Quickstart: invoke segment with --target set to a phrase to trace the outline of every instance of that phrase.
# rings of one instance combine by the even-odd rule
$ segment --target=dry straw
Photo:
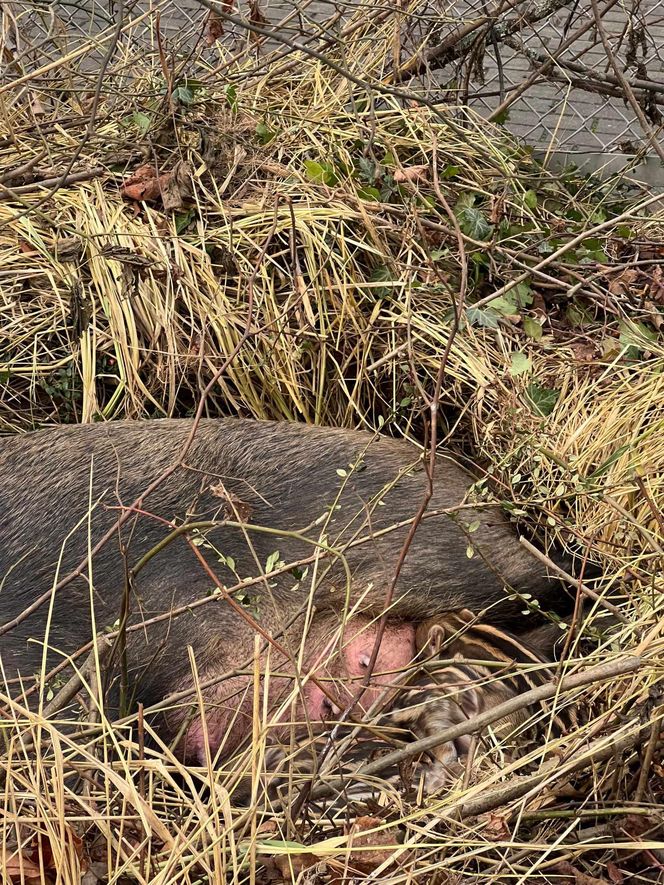
[[[653,754],[659,749],[664,485],[663,346],[659,330],[664,289],[659,275],[661,224],[637,189],[548,173],[500,130],[453,106],[432,107],[350,85],[345,77],[307,55],[265,65],[252,54],[215,49],[176,63],[140,48],[137,29],[148,20],[126,25],[106,73],[95,123],[89,133],[90,79],[75,79],[98,48],[92,41],[32,75],[27,69],[1,92],[0,167],[15,171],[35,160],[30,174],[4,176],[0,185],[0,428],[18,432],[53,422],[189,414],[204,386],[246,330],[249,286],[255,299],[249,338],[209,399],[210,412],[376,428],[421,439],[423,397],[430,391],[452,327],[461,281],[467,277],[463,321],[450,349],[442,395],[447,430],[489,471],[477,494],[489,489],[519,519],[538,529],[541,538],[589,555],[603,567],[628,622],[602,640],[592,660],[582,662],[574,645],[570,672],[596,662],[619,668],[628,651],[641,656],[640,667],[566,697],[593,711],[590,722],[510,763],[498,745],[480,762],[474,778],[427,804],[374,776],[375,797],[356,804],[346,795],[318,800],[296,829],[287,808],[264,797],[256,780],[264,764],[270,714],[258,707],[252,751],[217,769],[187,769],[157,737],[148,751],[141,744],[151,725],[131,717],[122,727],[106,721],[102,708],[76,742],[59,721],[44,722],[13,690],[0,697],[3,741],[0,866],[12,882],[341,881],[350,868],[387,882],[548,881],[564,864],[596,874],[617,855],[618,842],[644,865],[661,869],[661,835],[652,827]],[[364,82],[391,87],[383,67],[394,46],[394,22],[378,11],[352,21],[342,47],[327,55]],[[178,185],[170,187],[171,212],[159,200],[138,205],[121,194],[122,183],[141,165],[151,165]],[[375,818],[352,855],[352,816]],[[239,805],[236,781],[243,774],[254,778],[249,805]],[[81,150],[70,175],[79,177],[50,193],[74,151]],[[63,82],[87,83],[62,95]],[[541,766],[554,752],[560,764]]]

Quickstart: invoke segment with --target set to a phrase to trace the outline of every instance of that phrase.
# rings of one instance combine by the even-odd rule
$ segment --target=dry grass
[[[585,658],[574,648],[568,669],[642,656],[638,670],[583,690],[577,703],[594,711],[589,723],[509,764],[496,748],[472,780],[430,801],[408,799],[379,779],[373,800],[319,800],[298,827],[257,790],[269,721],[258,719],[252,753],[220,769],[187,769],[162,745],[144,751],[135,717],[121,727],[105,721],[84,741],[73,741],[61,725],[5,698],[0,864],[11,881],[79,883],[83,867],[91,882],[296,881],[341,881],[352,869],[386,882],[578,881],[583,869],[599,877],[607,861],[621,865],[626,881],[656,881],[662,870],[662,834],[658,828],[661,770],[643,748],[661,719],[664,456],[661,223],[643,204],[647,196],[618,184],[551,175],[497,130],[468,114],[407,105],[388,95],[371,104],[342,77],[311,58],[263,74],[250,58],[192,57],[185,71],[194,80],[191,104],[168,101],[159,55],[139,52],[128,29],[110,69],[93,132],[85,139],[91,96],[73,91],[68,99],[19,84],[2,92],[0,166],[11,171],[48,148],[48,160],[35,167],[58,176],[83,138],[74,171],[102,170],[47,197],[36,213],[23,214],[46,190],[21,178],[0,187],[0,428],[19,432],[48,422],[189,414],[200,392],[251,321],[249,338],[210,397],[209,412],[377,428],[421,440],[421,410],[449,337],[464,266],[468,277],[464,321],[451,346],[443,388],[447,427],[489,470],[491,492],[546,539],[589,552],[606,570],[608,589],[620,591],[628,622]],[[377,79],[394,30],[369,18],[357,24],[338,60],[362,78]],[[123,200],[121,183],[144,162],[184,174],[167,198],[184,204],[173,210]],[[375,817],[365,841],[374,848],[353,852],[353,817]],[[253,772],[255,788],[248,806],[239,805],[233,783],[241,771]],[[58,82],[82,60],[65,55],[54,73]],[[521,776],[532,778],[524,795],[500,794]],[[538,779],[539,766],[556,751],[558,762]],[[500,299],[466,311],[505,287]]]

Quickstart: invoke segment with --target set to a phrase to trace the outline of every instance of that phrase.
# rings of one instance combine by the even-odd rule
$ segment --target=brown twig
[[[631,86],[627,80],[616,58],[605,30],[603,21],[599,11],[597,0],[590,0],[596,26],[599,35],[609,62],[622,89],[624,97],[634,112],[643,130],[647,140],[664,163],[664,150],[657,135],[648,121],[642,108],[636,98]]]
[[[630,624],[629,619],[622,613],[620,609],[577,579],[570,575],[563,569],[555,563],[545,554],[532,545],[526,538],[521,537],[520,542],[533,556],[545,564],[568,583],[576,589],[611,612],[618,620],[625,624]]]

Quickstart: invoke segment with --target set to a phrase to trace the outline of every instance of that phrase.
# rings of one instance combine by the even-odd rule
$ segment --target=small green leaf
[[[554,409],[559,395],[559,391],[541,386],[536,382],[532,382],[526,387],[526,392],[535,412],[543,417],[550,415]]]
[[[132,114],[131,118],[138,128],[141,134],[143,135],[147,134],[152,124],[152,120],[150,116],[140,111],[137,111]]]
[[[510,292],[505,295],[494,298],[489,302],[489,306],[495,311],[504,316],[510,316],[517,315],[519,311],[516,301],[516,297],[513,292]]]
[[[622,347],[632,347],[638,350],[647,349],[649,344],[657,341],[657,332],[640,322],[636,321],[620,322],[620,343]]]
[[[498,326],[498,314],[490,309],[483,309],[468,307],[465,312],[467,321],[469,325],[496,329]]]
[[[535,320],[530,317],[523,317],[523,327],[526,334],[531,338],[535,340],[540,340],[543,333],[542,326]]]
[[[173,99],[183,105],[190,106],[194,101],[195,96],[194,91],[189,85],[180,85],[173,90],[172,97]]]
[[[463,233],[473,239],[481,241],[485,241],[489,239],[493,230],[493,226],[489,224],[484,215],[480,210],[473,207],[469,207],[461,210],[457,215],[460,227]]]
[[[270,554],[266,560],[265,573],[268,574],[274,570],[276,566],[279,561],[280,555],[278,550]]]
[[[304,164],[307,175],[309,179],[315,182],[323,182],[325,177],[325,170],[323,166],[317,162],[312,160],[305,160]]]
[[[523,196],[523,200],[526,207],[533,209],[537,207],[538,201],[537,193],[531,189],[525,192]]]
[[[327,163],[322,163],[312,160],[305,160],[304,164],[307,176],[312,182],[320,183],[324,183],[328,185],[333,185],[337,183],[337,179],[331,166]]]
[[[468,559],[472,558],[474,554],[474,550],[472,546],[468,545],[466,549],[466,555]]]
[[[497,125],[502,125],[509,119],[510,113],[509,108],[506,109],[495,115],[492,122],[493,122]]]
[[[175,222],[175,228],[178,235],[182,233],[189,225],[196,215],[195,211],[193,208],[185,212],[176,214],[174,218]]]
[[[226,100],[228,104],[232,111],[237,111],[238,107],[237,94],[237,90],[236,86],[232,84],[228,84],[225,89],[225,94]]]
[[[366,185],[357,189],[357,193],[360,198],[369,202],[381,202],[381,194],[379,189],[374,186]]]
[[[377,168],[375,162],[368,158],[363,156],[358,159],[358,167],[360,179],[370,184],[376,180],[376,176]]]
[[[346,470],[342,468],[338,468],[337,470],[336,468],[336,473],[339,477],[344,478],[348,475]]]
[[[514,286],[512,291],[517,303],[522,307],[531,305],[533,301],[532,291],[529,283],[525,282],[520,282]]]
[[[488,240],[493,231],[493,225],[489,224],[481,210],[475,208],[475,194],[464,191],[459,197],[454,207],[454,212],[459,222],[459,226],[466,235],[474,240]]]
[[[256,127],[256,134],[260,143],[264,145],[268,144],[274,138],[276,133],[263,121],[259,121]]]
[[[528,356],[521,352],[514,352],[511,356],[511,361],[510,374],[514,377],[525,374],[530,373],[532,369],[532,362]]]

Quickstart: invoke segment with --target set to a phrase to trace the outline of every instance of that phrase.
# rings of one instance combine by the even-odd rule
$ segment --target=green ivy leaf
[[[151,117],[144,113],[136,110],[131,116],[131,118],[140,131],[141,135],[146,135],[151,127],[152,123]]]
[[[490,309],[484,309],[468,307],[465,312],[467,321],[471,326],[475,326],[496,329],[498,326],[498,314]]]
[[[175,228],[178,235],[185,231],[195,216],[195,211],[193,208],[185,212],[176,214],[174,218],[175,222]]]
[[[468,236],[474,239],[484,241],[489,239],[493,230],[493,226],[487,221],[483,213],[475,207],[476,194],[464,192],[460,195],[455,205],[454,212],[458,220],[461,230]]]
[[[525,192],[523,196],[523,200],[526,207],[532,209],[536,208],[538,201],[537,193],[531,189]]]
[[[560,393],[559,391],[542,386],[536,382],[532,382],[527,386],[526,391],[528,398],[536,413],[543,417],[550,415],[553,411]]]
[[[512,352],[511,359],[510,374],[515,377],[532,372],[532,361],[524,352]]]
[[[172,97],[174,100],[186,106],[189,106],[193,104],[195,97],[194,89],[188,85],[179,85],[173,90]]]
[[[322,163],[312,160],[305,160],[304,164],[307,176],[312,182],[333,185],[337,183],[337,178],[331,165],[327,163]]]

